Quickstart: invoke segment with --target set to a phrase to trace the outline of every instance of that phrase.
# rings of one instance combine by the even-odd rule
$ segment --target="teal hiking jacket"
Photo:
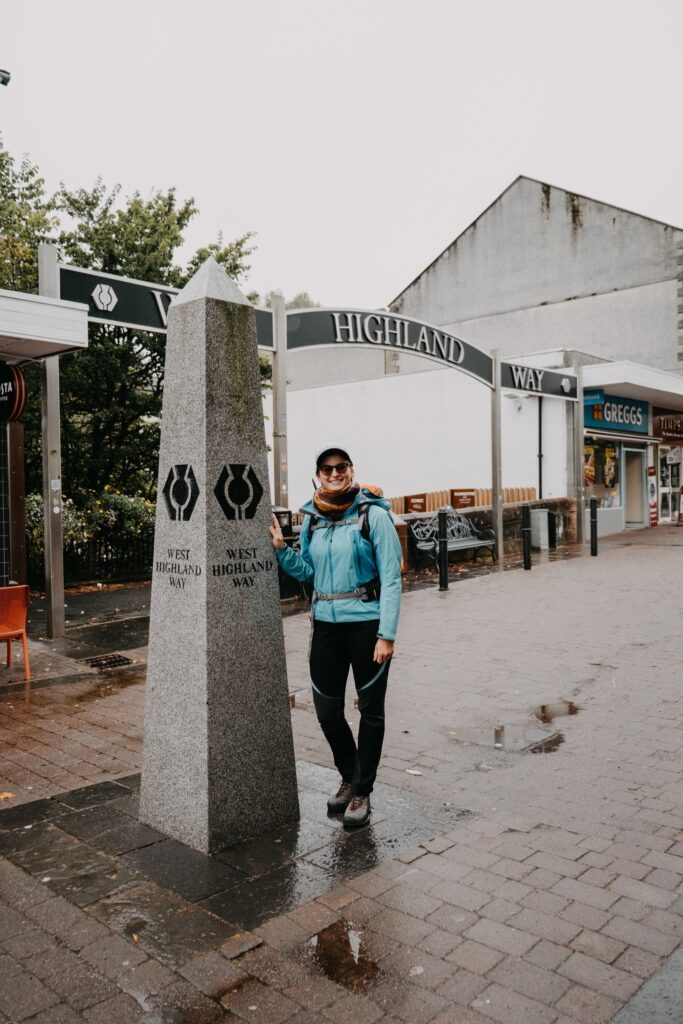
[[[354,590],[364,584],[377,579],[381,581],[380,598],[364,602],[358,598],[313,601],[313,618],[325,622],[352,622],[379,619],[378,636],[389,641],[395,640],[399,616],[401,588],[401,547],[389,510],[389,502],[362,488],[353,504],[342,517],[349,525],[334,525],[316,510],[310,501],[301,510],[305,515],[300,535],[300,554],[288,547],[276,550],[278,561],[283,570],[296,579],[313,583],[314,590],[320,593],[342,593]],[[366,540],[359,529],[358,506],[366,503],[370,540]],[[309,527],[311,516],[317,516],[317,526],[309,543]],[[330,522],[328,529],[320,525]]]

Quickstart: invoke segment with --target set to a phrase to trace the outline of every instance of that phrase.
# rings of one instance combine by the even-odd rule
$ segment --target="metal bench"
[[[480,549],[489,549],[494,561],[496,557],[495,546],[495,536],[492,530],[478,530],[469,519],[450,508],[447,515],[447,544],[448,552],[473,549],[475,562]],[[438,565],[438,512],[429,518],[412,520],[409,524],[412,541],[417,551],[427,555]]]

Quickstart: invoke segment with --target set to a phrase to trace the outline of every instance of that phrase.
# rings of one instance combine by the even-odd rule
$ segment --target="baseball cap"
[[[338,453],[346,459],[351,464],[352,460],[345,448],[338,445],[328,445],[320,451],[316,456],[316,468],[318,468],[322,463],[326,456],[332,453]]]

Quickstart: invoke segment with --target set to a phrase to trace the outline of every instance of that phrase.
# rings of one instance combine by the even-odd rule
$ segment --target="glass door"
[[[659,489],[660,493],[659,504],[659,522],[670,522],[672,513],[670,474],[671,467],[667,462],[668,448],[659,447]]]
[[[646,501],[645,468],[645,454],[644,450],[624,449],[625,461],[625,524],[627,528],[639,528],[646,526],[645,515]]]

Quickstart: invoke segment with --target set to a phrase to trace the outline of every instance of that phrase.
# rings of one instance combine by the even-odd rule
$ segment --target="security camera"
[[[0,85],[8,86],[11,78],[11,73],[5,70],[0,69]]]

